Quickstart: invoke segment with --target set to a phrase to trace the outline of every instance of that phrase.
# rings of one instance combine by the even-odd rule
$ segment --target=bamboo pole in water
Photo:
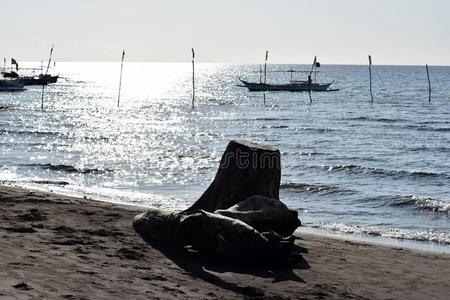
[[[192,51],[192,108],[194,108],[195,102],[195,53],[193,48],[191,49]]]
[[[42,87],[41,102],[41,109],[45,108],[44,107],[44,97],[46,81],[47,76],[50,64],[52,58],[53,48],[54,50],[54,46],[53,44],[51,49],[47,66],[46,71],[42,79],[43,81]]]
[[[428,82],[429,102],[431,102],[431,84],[430,80],[429,69],[428,64],[426,64],[426,69]]]
[[[372,85],[372,71],[371,73],[372,60],[371,55],[368,55],[369,63],[369,88],[371,99],[370,103],[371,102],[373,102],[374,98],[373,100]]]
[[[119,82],[118,99],[117,103],[117,107],[121,106],[120,105],[121,86],[122,82],[123,65],[124,61],[125,53],[125,51],[123,50],[121,62],[121,66]]]
[[[267,71],[267,66],[268,54],[268,50],[266,50],[265,60],[264,71],[264,85],[266,85]],[[264,106],[266,103],[266,93],[265,89],[263,94]],[[266,89],[266,86],[265,87]]]
[[[314,59],[308,78],[308,91],[310,102],[311,104],[312,102],[311,88],[312,82],[312,73],[314,70],[316,64],[317,58],[315,55]]]

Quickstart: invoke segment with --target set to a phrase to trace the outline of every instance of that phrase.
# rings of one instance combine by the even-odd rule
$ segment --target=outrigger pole
[[[46,81],[47,76],[48,72],[52,57],[53,49],[54,49],[54,45],[52,45],[52,48],[51,48],[48,62],[45,74],[43,77],[42,89],[41,102],[41,109],[45,108],[44,107],[44,96]]]
[[[117,103],[117,107],[121,106],[120,105],[121,86],[122,80],[123,66],[125,54],[125,50],[123,50],[121,62],[121,66],[119,82],[118,99]]]

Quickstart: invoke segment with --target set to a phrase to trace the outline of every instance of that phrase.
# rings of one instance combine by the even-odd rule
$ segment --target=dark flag
[[[18,71],[19,67],[18,63],[17,62],[14,58],[11,58],[11,65],[16,65],[16,71]]]
[[[123,50],[122,57],[122,61],[124,61],[125,54],[125,50]]]
[[[268,50],[266,50],[265,62],[266,61],[268,60]]]
[[[192,51],[192,59],[195,59],[195,53],[193,48],[191,49]]]
[[[372,65],[372,60],[371,55],[368,55],[369,63],[369,65]]]

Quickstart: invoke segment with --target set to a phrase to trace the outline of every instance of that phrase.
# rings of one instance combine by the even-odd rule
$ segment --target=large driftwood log
[[[292,235],[295,230],[301,225],[297,211],[288,209],[285,204],[278,200],[258,195],[255,195],[225,210],[217,210],[213,213],[240,220],[248,225],[261,232],[268,232],[272,231],[284,237]]]
[[[182,244],[189,245],[201,252],[205,253],[233,258],[240,261],[258,261],[270,258],[282,257],[289,253],[293,243],[293,238],[283,238],[275,233],[261,233],[245,223],[239,220],[217,214],[207,212],[199,209],[197,212],[182,217],[176,234],[177,238]]]
[[[167,241],[180,246],[191,246],[198,251],[211,254],[230,257],[240,261],[264,260],[264,258],[285,258],[292,246],[294,238],[290,236],[300,224],[297,211],[289,210],[279,199],[280,173],[280,152],[273,147],[239,141],[231,141],[222,157],[219,169],[214,180],[202,196],[189,209],[179,212],[167,212],[157,209],[153,209],[135,217],[133,224],[136,231],[147,241]]]
[[[269,145],[264,145],[243,141],[231,141],[228,145],[221,159],[219,168],[213,181],[208,188],[203,194],[191,207],[186,210],[187,212],[201,209],[209,212],[213,212],[218,209],[226,209],[254,195],[260,195],[279,200],[279,191],[281,175],[281,171],[280,154],[279,150]]]

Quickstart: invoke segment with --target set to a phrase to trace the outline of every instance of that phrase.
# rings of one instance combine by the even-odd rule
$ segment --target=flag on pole
[[[369,65],[372,65],[372,60],[371,55],[368,55],[369,63]]]
[[[268,50],[266,50],[265,60],[267,63],[268,57]]]
[[[193,48],[191,48],[192,52],[192,59],[195,59],[195,53]]]
[[[123,50],[122,57],[122,61],[124,61],[125,54],[125,50]]]
[[[16,71],[18,71],[19,67],[18,63],[17,62],[14,58],[11,58],[11,65],[16,65]]]

